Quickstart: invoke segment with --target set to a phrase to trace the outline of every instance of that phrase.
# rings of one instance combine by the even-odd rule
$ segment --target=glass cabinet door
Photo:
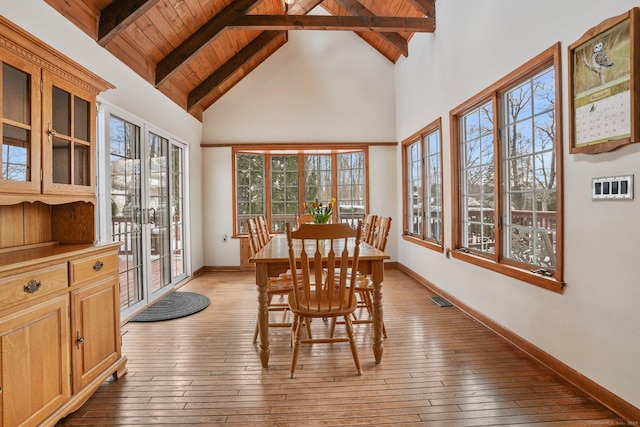
[[[45,134],[44,150],[45,162],[43,185],[45,193],[93,193],[94,157],[93,153],[95,128],[95,96],[78,88],[67,82],[45,73],[43,103]]]
[[[40,72],[39,68],[13,55],[4,55],[0,60],[0,91],[2,99],[0,106],[0,137],[1,155],[0,190],[7,192],[40,192],[40,118],[39,114],[40,104],[40,93],[39,88]]]

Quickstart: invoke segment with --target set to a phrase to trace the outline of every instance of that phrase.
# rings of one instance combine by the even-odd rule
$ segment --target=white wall
[[[592,201],[590,197],[591,177],[634,173],[637,180],[640,176],[640,144],[625,147],[612,153],[596,155],[568,154],[568,118],[567,47],[586,31],[606,18],[620,14],[639,4],[634,0],[608,2],[592,0],[544,0],[533,2],[515,2],[511,0],[449,0],[436,3],[437,29],[435,34],[418,34],[411,40],[408,58],[399,60],[396,69],[397,139],[401,141],[438,117],[442,116],[445,208],[445,244],[451,247],[451,186],[449,111],[558,41],[562,45],[565,225],[565,292],[558,294],[503,276],[401,240],[398,244],[398,260],[438,286],[634,405],[640,408],[640,369],[640,332],[637,313],[640,302],[640,259],[637,254],[640,240],[640,194],[637,189],[634,201]],[[397,181],[398,202],[401,200],[401,183]],[[401,207],[399,202],[395,216],[401,218]],[[400,172],[400,155],[397,151],[397,167]]]
[[[202,184],[201,180],[202,170],[200,145],[203,125],[128,68],[88,36],[41,0],[22,0],[20,1],[0,1],[0,14],[71,59],[113,84],[116,88],[102,93],[100,97],[159,128],[172,134],[176,139],[189,145],[190,163],[189,187],[191,240],[191,261],[192,271],[203,266],[202,237]]]
[[[395,116],[394,65],[354,34],[341,32],[290,31],[287,43],[205,112],[203,122],[203,143],[210,144],[248,143],[369,142],[396,142]],[[233,235],[231,148],[204,148],[203,152],[204,222],[204,263],[208,266],[236,266],[240,264],[239,243],[234,239],[222,244],[222,234]],[[370,149],[370,208],[374,211],[391,215],[395,213],[389,202],[396,197],[395,178],[397,174],[395,167],[389,160],[395,157],[396,147],[375,146]],[[389,241],[390,252],[396,243]]]

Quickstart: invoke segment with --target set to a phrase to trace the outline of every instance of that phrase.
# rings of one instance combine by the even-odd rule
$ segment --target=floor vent
[[[435,296],[430,298],[434,303],[441,307],[449,307],[453,305],[448,301],[442,297],[439,296]]]

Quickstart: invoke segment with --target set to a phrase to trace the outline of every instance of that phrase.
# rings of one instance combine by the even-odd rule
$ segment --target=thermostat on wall
[[[633,175],[626,175],[624,176],[606,177],[596,178],[592,178],[592,199],[596,200],[605,199],[633,199]]]

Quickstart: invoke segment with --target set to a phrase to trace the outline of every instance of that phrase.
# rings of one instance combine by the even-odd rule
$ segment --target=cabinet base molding
[[[115,380],[122,378],[127,372],[126,368],[127,358],[123,356],[102,373],[104,374],[98,376],[77,393],[69,400],[40,424],[40,427],[51,427],[55,426],[57,422],[81,407],[110,376]]]

